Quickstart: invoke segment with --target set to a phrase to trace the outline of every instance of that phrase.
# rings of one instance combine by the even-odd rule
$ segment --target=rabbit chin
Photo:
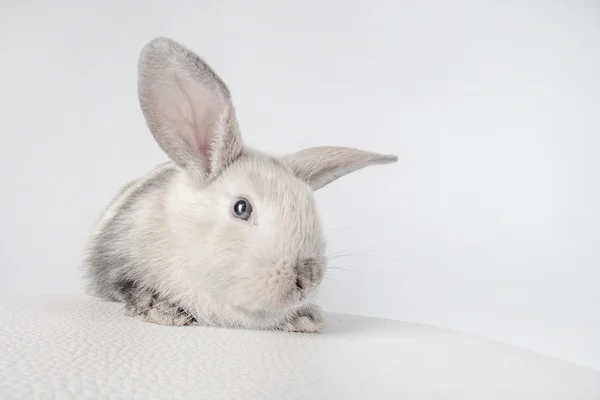
[[[303,307],[310,302],[314,294],[314,289],[308,290],[301,290],[296,287],[295,281],[288,285],[272,286],[264,286],[259,290],[251,289],[243,285],[240,287],[231,287],[228,295],[224,300],[228,303],[239,309],[249,312],[256,312],[260,311],[275,312],[291,310]]]
[[[312,299],[322,280],[324,265],[320,258],[308,258],[301,262],[289,260],[280,260],[270,265],[262,264],[256,265],[252,268],[243,268],[232,272],[225,287],[221,287],[217,293],[221,293],[223,301],[231,305],[250,311],[281,311],[299,308],[305,305]]]

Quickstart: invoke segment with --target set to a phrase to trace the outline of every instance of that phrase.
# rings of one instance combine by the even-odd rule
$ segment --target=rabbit
[[[147,43],[140,53],[138,67],[138,96],[144,118],[155,140],[171,160],[156,167],[146,175],[125,185],[100,216],[89,237],[83,264],[87,293],[105,300],[125,303],[124,314],[152,323],[175,326],[191,325],[262,330],[279,330],[293,332],[320,332],[325,328],[322,312],[313,302],[316,289],[320,286],[326,266],[326,244],[313,192],[349,173],[370,165],[396,162],[398,157],[344,147],[315,147],[276,157],[251,148],[243,142],[228,87],[206,63],[183,45],[168,38],[158,37]]]

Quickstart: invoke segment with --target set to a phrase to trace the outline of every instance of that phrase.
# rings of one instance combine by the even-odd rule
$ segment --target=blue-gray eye
[[[236,201],[233,206],[233,215],[237,218],[244,220],[248,220],[252,213],[252,206],[248,200],[242,198]]]

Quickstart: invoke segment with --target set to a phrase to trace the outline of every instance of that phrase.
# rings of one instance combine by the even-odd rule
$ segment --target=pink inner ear
[[[210,174],[213,168],[213,163],[220,155],[222,143],[214,143],[215,135],[221,135],[214,129],[219,129],[219,122],[220,114],[227,108],[227,100],[219,93],[211,91],[212,86],[205,87],[200,80],[196,80],[189,77],[176,75],[171,83],[166,81],[159,98],[161,103],[157,110],[161,113],[159,120],[161,125],[168,128],[167,132],[161,132],[160,139],[170,157],[184,165],[194,164],[204,170],[204,173]]]
[[[195,153],[200,156],[207,171],[210,172],[210,160],[211,158],[210,137],[212,133],[211,129],[215,122],[217,115],[214,98],[199,85],[193,82],[183,82],[179,79],[177,88],[179,91],[179,101],[175,103],[179,111],[181,122],[185,125],[185,129],[181,131],[185,141],[189,144]]]
[[[215,118],[215,114],[211,108],[206,106],[201,109],[196,109],[191,118],[191,127],[194,138],[193,139],[196,150],[202,159],[206,169],[210,174],[211,154],[211,146],[210,148],[213,119]]]
[[[208,142],[204,141],[202,143],[198,143],[198,150],[204,157],[208,158],[208,147],[206,143]]]
[[[209,151],[208,140],[202,140],[204,141],[198,143],[198,150],[199,152],[202,156],[206,171],[209,175],[211,172],[211,163],[209,155]]]

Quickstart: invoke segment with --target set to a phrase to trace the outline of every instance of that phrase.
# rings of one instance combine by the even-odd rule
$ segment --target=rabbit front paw
[[[323,331],[324,327],[324,320],[320,311],[314,306],[311,306],[297,311],[295,315],[283,323],[281,327],[282,330],[290,332],[315,333],[319,333]]]
[[[156,295],[148,292],[139,294],[132,301],[128,302],[125,309],[125,315],[137,318],[146,322],[169,326],[182,326],[194,324],[196,321],[192,315],[183,309],[167,301],[159,299]]]

